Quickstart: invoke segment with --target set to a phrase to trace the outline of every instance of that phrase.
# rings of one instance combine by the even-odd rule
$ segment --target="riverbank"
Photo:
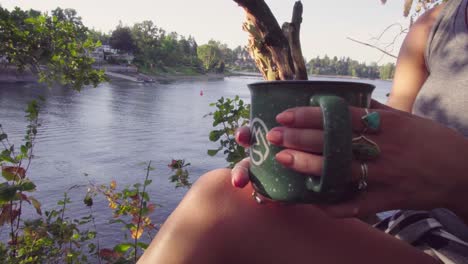
[[[0,83],[12,83],[33,82],[37,82],[38,78],[36,74],[33,74],[30,70],[18,71],[16,67],[8,65],[0,65]]]
[[[140,83],[169,83],[181,81],[207,81],[222,80],[227,75],[223,74],[215,74],[213,73],[197,75],[169,75],[171,74],[163,75],[145,75],[141,74],[135,75],[125,75],[121,73],[117,74],[113,73],[108,75],[110,82],[129,81]]]
[[[261,74],[257,72],[249,72],[231,71],[223,73],[191,74],[191,75],[179,73],[175,74],[141,74],[136,67],[132,66],[129,67],[125,66],[107,66],[98,68],[105,70],[109,79],[111,82],[126,81],[141,83],[169,83],[179,81],[210,81],[221,80],[226,77],[245,76],[262,78]],[[37,75],[34,74],[30,71],[19,72],[14,66],[0,66],[0,83],[12,83],[31,82],[33,83],[38,81]],[[364,79],[351,76],[329,75],[311,75],[308,77],[323,78],[344,79],[351,80],[349,79],[362,80]]]
[[[220,80],[225,79],[223,78],[227,76],[225,74],[211,73],[206,73],[208,74],[192,75],[172,75],[170,74],[166,75],[162,75],[150,76],[153,78],[157,81],[163,83],[167,82],[184,81],[207,81]]]
[[[378,79],[363,78],[354,76],[338,75],[309,75],[309,79],[310,77],[321,78],[327,78],[338,79],[355,80],[377,80],[393,82],[393,79],[382,79],[376,78]]]
[[[132,67],[126,67],[125,70],[119,70],[112,68],[104,68],[106,72],[110,82],[126,81],[146,83],[150,83],[154,82],[161,83],[167,83],[179,81],[208,81],[221,80],[225,77],[231,75],[227,74],[210,73],[195,75],[173,74],[151,75],[139,73],[137,70]],[[18,71],[15,66],[0,66],[0,83],[35,83],[39,81],[37,75],[27,70],[23,72]]]

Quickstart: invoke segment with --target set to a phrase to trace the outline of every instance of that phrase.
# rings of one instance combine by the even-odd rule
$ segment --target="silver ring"
[[[368,127],[366,126],[362,129],[361,134],[362,134],[366,133],[368,129]],[[368,108],[364,108],[364,110],[366,114],[367,115],[363,115],[365,116],[370,114],[370,112]]]
[[[252,193],[252,196],[255,201],[259,204],[263,204],[264,201],[263,200],[258,193],[254,190]]]
[[[361,191],[365,190],[368,186],[367,180],[368,178],[368,167],[366,163],[361,163],[361,173],[360,178],[358,184],[358,190]]]

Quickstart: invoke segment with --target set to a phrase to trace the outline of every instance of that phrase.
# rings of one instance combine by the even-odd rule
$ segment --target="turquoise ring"
[[[381,122],[380,114],[377,112],[369,112],[369,109],[365,108],[366,115],[362,116],[362,118],[361,119],[364,124],[365,127],[363,133],[367,131],[374,132],[378,132],[380,128]]]
[[[362,135],[352,139],[352,150],[353,156],[356,160],[363,161],[370,161],[375,160],[380,156],[381,152],[380,148],[377,143]]]

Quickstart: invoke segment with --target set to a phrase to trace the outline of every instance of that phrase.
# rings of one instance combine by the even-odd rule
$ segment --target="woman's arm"
[[[365,137],[378,145],[381,152],[378,159],[367,162],[368,171],[367,175],[368,188],[364,193],[355,199],[324,208],[330,214],[338,217],[363,216],[382,211],[396,209],[424,210],[436,208],[447,208],[453,211],[468,223],[468,210],[466,205],[468,184],[468,164],[465,159],[468,155],[468,140],[461,134],[436,122],[393,109],[373,100],[371,112],[379,113],[381,124],[379,133],[365,133]],[[286,110],[288,114],[279,114],[276,119],[283,127],[271,129],[266,137],[272,144],[285,148],[276,155],[276,160],[284,166],[307,175],[321,175],[323,168],[323,157],[313,153],[320,153],[323,142],[323,132],[322,111],[316,107],[298,107]],[[354,132],[360,133],[365,127],[361,117],[367,114],[362,108],[350,107]],[[358,179],[361,174],[360,162],[356,160],[353,162],[352,179]],[[312,148],[310,152],[301,151],[305,146]],[[298,143],[298,138],[307,140]]]
[[[387,104],[392,107],[403,111],[410,112],[412,111],[413,104],[419,91],[429,74],[426,65],[424,55],[430,31],[441,10],[444,8],[445,4],[442,4],[428,11],[419,18],[412,26],[401,47],[397,62],[392,90]]]

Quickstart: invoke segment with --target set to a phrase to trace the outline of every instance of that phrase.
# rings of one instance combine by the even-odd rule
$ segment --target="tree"
[[[134,54],[135,58],[134,62],[145,68],[153,68],[153,66],[161,64],[160,59],[160,52],[161,38],[165,35],[165,31],[159,28],[151,21],[143,21],[143,22],[134,24],[131,30],[133,38],[135,42],[136,46],[136,51]]]
[[[303,7],[301,1],[296,1],[293,10],[291,22],[286,22],[280,27],[276,19],[268,6],[264,0],[233,0],[246,11],[246,21],[242,28],[249,33],[249,51],[257,66],[265,79],[270,80],[286,80],[290,79],[303,80],[307,80],[307,73],[300,42],[300,28],[302,20]]]
[[[112,34],[109,40],[111,47],[118,50],[130,53],[134,52],[136,48],[135,42],[132,35],[131,31],[129,27],[124,27],[119,25],[112,33]]]
[[[76,33],[78,38],[82,41],[86,40],[87,39],[88,29],[82,22],[82,18],[78,16],[76,10],[68,8],[64,9],[57,7],[56,9],[51,12],[51,16],[56,18],[59,21],[66,22],[72,25],[75,25]]]
[[[308,65],[310,69],[310,73],[316,75],[333,75],[350,76],[364,78],[370,78],[375,79],[380,77],[382,79],[392,79],[393,77],[395,65],[393,63],[389,63],[383,66],[379,66],[374,62],[369,65],[353,60],[349,58],[342,58],[338,59],[336,56],[331,59],[326,55],[322,59],[319,57],[314,58],[309,61]]]
[[[395,70],[395,65],[392,63],[388,63],[380,67],[380,79],[386,80],[391,79],[393,78]]]
[[[110,36],[107,34],[97,30],[91,29],[90,29],[88,33],[88,37],[95,42],[98,42],[102,44],[109,44]]]
[[[205,70],[209,71],[214,69],[221,61],[221,52],[219,48],[215,45],[211,44],[206,44],[198,47],[197,51],[198,57],[201,61],[205,69]]]
[[[68,85],[75,89],[79,89],[83,86],[91,84],[95,86],[105,79],[103,72],[91,68],[94,61],[88,54],[98,46],[96,42],[88,38],[87,33],[88,29],[81,23],[81,19],[76,16],[76,12],[70,9],[57,9],[52,12],[52,16],[32,10],[26,11],[16,8],[11,12],[0,7],[0,55],[6,56],[10,64],[17,67],[21,72],[28,69],[38,74],[40,81],[50,84],[59,82],[64,85]]]

